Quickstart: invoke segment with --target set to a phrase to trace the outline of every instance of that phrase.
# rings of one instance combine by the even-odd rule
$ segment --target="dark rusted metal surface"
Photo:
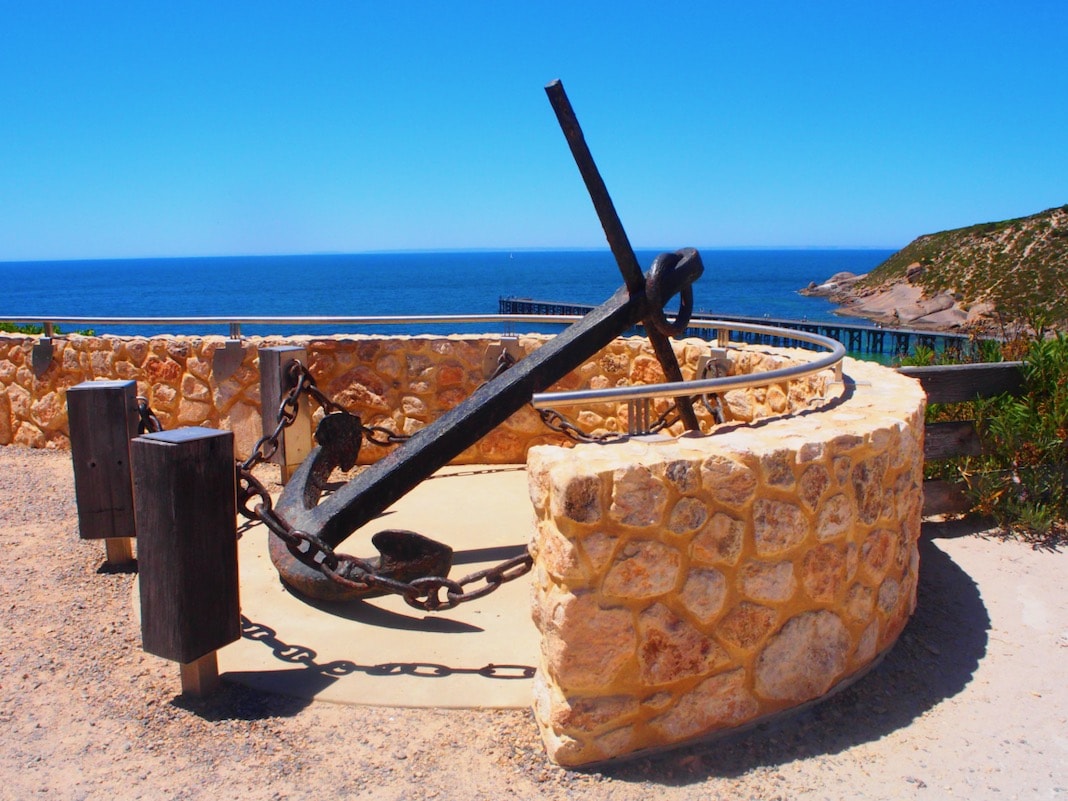
[[[575,114],[561,82],[557,80],[547,85],[545,89],[591,198],[618,266],[622,273],[628,290],[633,295],[646,292],[646,283],[629,240],[590,152]],[[649,307],[643,317],[648,337],[669,382],[680,382],[684,379],[667,336],[656,323],[663,318],[663,306],[654,310]],[[679,398],[677,402],[684,425],[692,432],[700,429],[690,398]],[[664,303],[679,290],[661,292],[661,299]]]
[[[321,570],[296,561],[297,568],[292,567],[289,547],[281,537],[271,536],[269,546],[272,562],[285,567],[283,577],[291,587],[304,594],[320,600],[348,600],[378,596],[389,592],[388,585],[359,581],[370,572],[377,577],[405,583],[427,576],[447,576],[452,566],[453,548],[411,531],[388,528],[372,536],[372,543],[379,552],[381,557],[359,565],[357,570],[344,571],[351,582],[362,584],[363,588],[356,588],[328,579]]]
[[[625,283],[612,297],[542,347],[488,381],[462,403],[411,437],[408,441],[324,498],[322,492],[332,468],[355,460],[360,420],[331,422],[336,431],[328,433],[290,478],[272,515],[271,557],[284,580],[310,596],[337,599],[345,578],[337,580],[339,560],[332,549],[529,402],[532,396],[549,388],[638,322],[645,322],[648,335],[668,380],[679,381],[683,378],[666,333],[684,329],[692,301],[692,284],[704,272],[700,256],[693,248],[658,257],[648,279],[643,274],[583,138],[575,116],[559,81],[545,87],[594,203]],[[676,323],[667,323],[661,304],[678,293],[683,298]],[[438,582],[434,590],[446,589],[450,600],[467,595],[460,584],[424,572]],[[682,421],[690,430],[699,428],[689,399],[678,404]],[[364,572],[370,564],[347,556],[348,561]],[[656,297],[658,305],[654,309],[649,296]],[[294,548],[296,540],[307,549]],[[355,590],[350,597],[366,594]]]

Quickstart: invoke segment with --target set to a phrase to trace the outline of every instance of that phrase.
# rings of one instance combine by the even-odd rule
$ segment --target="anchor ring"
[[[647,322],[660,333],[666,336],[678,337],[684,333],[690,321],[693,310],[693,295],[692,284],[704,271],[697,249],[685,248],[672,253],[668,252],[659,254],[654,260],[646,277],[646,295],[649,302],[649,311]],[[669,297],[664,297],[663,283],[666,277],[676,271],[685,282],[679,291],[680,303],[679,309],[673,321],[669,321],[665,315],[664,308]]]

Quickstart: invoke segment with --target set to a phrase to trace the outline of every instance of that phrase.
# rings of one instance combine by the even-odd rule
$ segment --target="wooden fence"
[[[991,397],[1004,393],[1015,395],[1023,393],[1023,376],[1020,362],[993,363],[899,368],[899,372],[919,380],[928,396],[928,403],[956,403]],[[927,423],[925,434],[924,459],[928,461],[983,454],[983,448],[974,420]],[[940,480],[927,480],[924,486],[924,515],[967,512],[972,505],[966,497],[964,484]]]

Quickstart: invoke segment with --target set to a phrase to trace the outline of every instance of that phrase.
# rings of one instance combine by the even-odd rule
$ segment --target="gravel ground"
[[[982,536],[952,537],[944,526],[923,546],[919,609],[896,647],[876,670],[839,695],[798,715],[734,738],[583,772],[565,771],[546,761],[531,715],[524,711],[455,711],[373,708],[311,703],[228,685],[206,701],[181,696],[177,666],[143,653],[130,599],[133,574],[106,569],[102,543],[78,540],[69,453],[0,447],[0,543],[4,557],[0,646],[0,799],[129,799],[495,799],[508,796],[543,799],[697,799],[1068,798],[1068,690],[1063,679],[1068,652],[1068,606],[1063,589],[1064,556]]]

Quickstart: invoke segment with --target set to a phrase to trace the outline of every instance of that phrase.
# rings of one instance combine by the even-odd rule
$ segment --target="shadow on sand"
[[[739,734],[647,756],[597,766],[592,769],[621,781],[652,781],[667,785],[686,785],[710,778],[738,776],[757,768],[784,764],[808,756],[835,754],[903,728],[930,709],[966,688],[986,651],[990,620],[975,582],[929,537],[960,535],[937,529],[927,529],[920,545],[921,563],[917,609],[898,641],[878,667],[836,695],[814,706]],[[244,637],[260,640],[301,675],[301,680],[328,684],[355,670],[382,675],[419,675],[432,678],[459,672],[479,672],[491,679],[529,679],[534,668],[515,664],[462,669],[430,663],[387,663],[366,666],[346,660],[320,664],[316,653],[300,645],[281,642],[270,628],[243,618]],[[172,702],[208,720],[243,719],[296,715],[312,701],[284,696],[230,682],[207,700],[178,696]]]

